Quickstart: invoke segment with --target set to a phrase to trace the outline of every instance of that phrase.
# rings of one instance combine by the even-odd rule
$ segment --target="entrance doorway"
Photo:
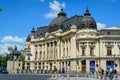
[[[114,61],[110,60],[111,61],[106,61],[106,68],[109,72],[110,68],[114,69]]]
[[[95,61],[93,60],[91,61],[90,62],[90,72],[92,72],[92,74],[95,70]]]
[[[50,63],[50,69],[48,70],[52,71],[52,63]]]
[[[86,60],[82,60],[84,61],[81,61],[81,72],[84,73],[86,72]]]

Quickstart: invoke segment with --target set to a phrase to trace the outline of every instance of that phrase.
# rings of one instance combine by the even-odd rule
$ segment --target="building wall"
[[[108,37],[107,39],[105,36],[99,35],[98,34],[97,30],[91,29],[87,29],[77,30],[76,26],[71,26],[71,28],[69,31],[63,32],[60,30],[57,31],[52,33],[48,33],[44,36],[46,37],[34,39],[33,37],[31,40],[31,42],[26,42],[26,58],[25,56],[26,62],[25,66],[26,70],[29,68],[30,65],[30,70],[34,71],[35,70],[42,71],[40,70],[45,70],[49,71],[54,70],[54,66],[56,66],[58,70],[62,70],[64,67],[65,72],[69,72],[67,71],[70,70],[70,72],[90,72],[90,67],[92,60],[95,64],[94,65],[96,71],[99,67],[101,67],[106,70],[106,62],[107,60],[111,60],[116,61],[116,63],[119,65],[115,68],[118,70],[120,70],[120,59],[119,54],[120,56],[120,50],[118,46],[120,43],[120,36]],[[112,45],[112,54],[111,56],[107,56],[107,50],[106,46],[109,46]],[[82,50],[83,46],[85,49],[85,55],[82,55]],[[29,53],[32,53],[32,56],[29,56]],[[115,54],[116,54],[116,56],[112,55]],[[94,54],[89,54],[92,53]]]

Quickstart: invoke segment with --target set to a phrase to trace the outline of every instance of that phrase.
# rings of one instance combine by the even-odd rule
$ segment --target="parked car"
[[[6,68],[1,68],[0,71],[0,73],[5,74],[9,73],[8,72]]]

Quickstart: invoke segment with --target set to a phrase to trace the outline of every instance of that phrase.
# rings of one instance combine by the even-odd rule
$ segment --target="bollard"
[[[52,80],[54,78],[54,74],[52,74]]]
[[[70,80],[69,74],[67,74],[67,80]]]

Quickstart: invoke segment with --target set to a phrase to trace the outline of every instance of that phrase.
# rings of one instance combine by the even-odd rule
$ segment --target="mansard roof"
[[[49,26],[53,26],[57,27],[54,25],[60,26],[64,21],[68,19],[66,16],[66,14],[63,10],[62,8],[61,10],[58,14],[58,15],[49,25]]]
[[[51,22],[48,26],[45,26],[37,28],[36,32],[33,28],[32,30],[30,34],[29,34],[27,39],[26,40],[26,41],[30,41],[31,39],[30,40],[31,34],[34,35],[34,38],[40,38],[46,35],[45,34],[47,31],[48,33],[56,31],[59,29],[62,29],[63,32],[69,30],[71,25],[76,25],[78,29],[79,29],[83,28],[80,26],[80,23],[81,21],[84,16],[74,15],[73,17],[69,18],[66,17],[66,14],[63,10],[62,8],[60,12],[59,12],[57,17],[52,21]],[[91,14],[89,12],[87,8],[85,15],[84,13],[85,17],[86,16]]]
[[[80,22],[80,26],[83,28],[88,28],[88,29],[92,28],[93,29],[97,29],[97,27],[96,22],[94,18],[90,16],[91,14],[89,12],[88,7],[85,12],[83,17]]]
[[[37,28],[36,32],[35,29],[32,29],[31,33],[29,34],[26,40],[27,41],[29,42],[31,39],[30,37],[33,35],[34,35],[34,38],[39,38],[44,37],[46,32],[50,33],[59,30],[57,29],[62,29],[63,33],[64,32],[70,29],[70,26],[73,25],[77,26],[78,29],[87,28],[92,28],[96,29],[96,22],[90,15],[88,8],[87,8],[84,14],[84,16],[74,15],[73,17],[69,18],[67,18],[66,14],[63,10],[62,8],[60,12],[59,12],[57,17],[52,21],[51,22],[48,26],[45,26]],[[84,27],[83,25],[84,22]]]
[[[103,30],[120,30],[120,27],[116,26],[111,27],[102,29]]]
[[[46,32],[50,33],[51,32],[57,31],[58,29],[62,29],[62,31],[66,31],[69,30],[71,25],[75,25],[80,28],[79,23],[82,17],[83,16],[78,16],[76,15],[64,21],[60,24],[59,23],[57,24],[45,26],[37,28],[36,32],[35,33],[35,38],[42,37],[44,36]]]
[[[120,35],[120,27],[114,26],[113,27],[105,28],[100,31],[101,34],[104,35]]]

